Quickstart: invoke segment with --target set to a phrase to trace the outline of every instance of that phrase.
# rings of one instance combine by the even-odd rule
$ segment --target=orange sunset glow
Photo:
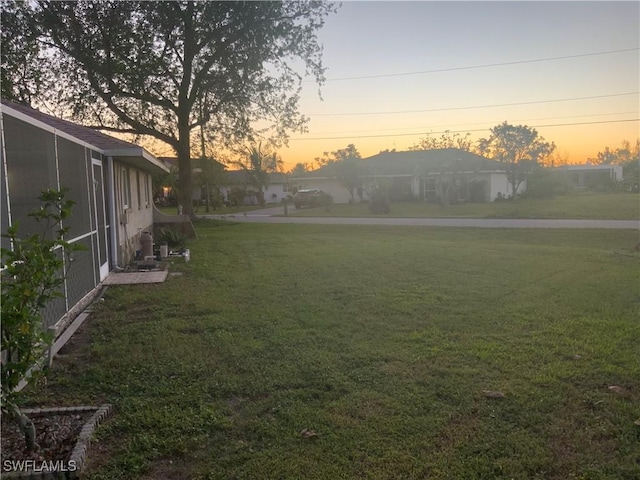
[[[503,122],[534,126],[545,139],[555,142],[558,153],[570,163],[582,163],[608,146],[617,147],[623,139],[634,141],[639,135],[640,45],[639,6],[638,2],[345,2],[320,31],[327,80],[321,88],[322,100],[314,83],[304,83],[300,104],[302,112],[310,118],[308,133],[292,135],[288,148],[281,148],[278,152],[289,167],[297,163],[312,163],[315,158],[353,143],[364,157],[389,149],[405,150],[430,133],[436,136],[447,130],[464,134],[469,131],[473,140],[488,136],[490,128]]]
[[[307,133],[292,133],[288,145],[277,150],[287,170],[299,162],[315,168],[314,159],[353,143],[364,158],[387,149],[406,150],[428,135],[439,137],[445,131],[469,134],[472,141],[489,136],[491,128],[503,122],[534,127],[542,137],[556,145],[555,155],[566,163],[584,163],[606,147],[618,148],[623,140],[634,142],[640,135],[640,2],[503,2],[347,1],[327,20],[318,37],[324,48],[323,61],[326,80],[320,87],[309,79],[303,80],[298,110],[309,119]],[[158,155],[172,155],[169,147],[152,143],[145,146]]]
[[[633,141],[639,136],[640,44],[639,4],[635,2],[347,2],[328,21],[319,35],[325,46],[324,59],[327,80],[321,88],[322,99],[318,98],[317,85],[304,83],[300,110],[310,118],[308,133],[292,135],[288,148],[278,151],[287,164],[309,163],[327,151],[335,151],[353,142],[364,157],[389,149],[406,150],[428,134],[439,136],[443,131],[470,133],[472,141],[488,136],[490,128],[502,122],[534,126],[545,139],[555,142],[558,153],[570,163],[582,163],[608,146],[617,148],[623,139]]]

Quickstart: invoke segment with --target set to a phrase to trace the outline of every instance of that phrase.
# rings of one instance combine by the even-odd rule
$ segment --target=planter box
[[[109,416],[112,410],[111,405],[107,404],[98,407],[87,406],[75,407],[48,408],[36,409],[26,409],[22,412],[32,418],[50,415],[71,415],[81,413],[94,412],[82,427],[78,434],[75,446],[67,459],[38,461],[32,460],[12,460],[3,458],[1,478],[7,479],[54,480],[65,480],[78,478],[84,466],[90,446],[91,436],[101,421]]]

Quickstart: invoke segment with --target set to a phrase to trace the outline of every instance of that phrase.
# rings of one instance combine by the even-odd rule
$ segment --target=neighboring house
[[[504,167],[501,163],[460,149],[451,148],[421,151],[385,152],[360,160],[363,185],[356,197],[367,198],[372,185],[385,183],[396,200],[418,200],[422,201],[435,200],[438,195],[438,188],[444,181],[455,185],[457,200],[464,200],[472,196],[471,191],[474,185],[475,195],[482,201],[492,201],[501,196],[508,197],[512,194]],[[350,194],[340,181],[336,164],[332,163],[315,170],[290,178],[291,186],[297,189],[320,189],[331,195],[336,203],[347,203],[350,199]],[[526,188],[526,181],[519,188],[517,193],[522,193]]]
[[[576,188],[591,188],[606,187],[615,182],[623,182],[623,167],[619,165],[563,165],[553,169],[560,172],[568,179],[570,185]]]
[[[3,100],[0,111],[1,143],[1,211],[2,233],[11,225],[18,224],[20,236],[36,233],[39,225],[27,215],[40,207],[39,195],[46,189],[69,189],[66,198],[75,201],[71,216],[65,223],[70,229],[66,241],[82,245],[84,249],[73,253],[72,262],[64,283],[64,298],[53,301],[43,314],[46,326],[65,324],[71,315],[66,314],[87,300],[112,269],[128,264],[140,248],[140,232],[152,231],[154,215],[151,174],[169,171],[166,166],[143,148],[96,131],[40,112],[28,107]],[[2,238],[2,247],[11,248],[7,239]]]
[[[245,197],[243,203],[247,205],[258,204],[259,200],[256,195],[250,192],[257,193],[256,187],[251,184],[249,176],[247,172],[243,170],[231,170],[224,173],[223,178],[223,185],[221,185],[221,193],[223,194],[224,200],[228,202],[232,197],[231,193],[234,188],[240,189],[248,193]],[[287,177],[281,173],[268,173],[268,183],[263,190],[263,197],[266,204],[281,203],[285,197],[289,194]]]
[[[256,195],[257,191],[256,187],[252,185],[249,176],[245,170],[226,170],[226,165],[214,160],[216,167],[222,171],[217,186],[224,202],[230,202],[233,196],[231,193],[233,189],[239,189],[247,193],[241,203],[248,205],[257,204],[260,202]],[[264,199],[266,203],[280,203],[287,196],[288,190],[288,183],[285,175],[281,173],[270,173],[268,176],[269,182],[263,190]],[[197,188],[197,175],[202,172],[201,163],[202,160],[198,158],[191,158],[193,176],[192,180],[194,187],[192,193],[192,200],[199,203],[203,201],[206,197],[205,187]],[[176,157],[159,157],[159,159],[177,172],[178,170],[178,162]],[[171,195],[170,188],[166,187],[164,191],[165,198]]]
[[[206,198],[206,187],[197,188],[200,186],[199,180],[199,176],[203,171],[201,158],[191,158],[192,174],[192,201],[197,204]],[[179,182],[179,169],[177,157],[159,157],[157,158],[175,172],[175,181]],[[171,191],[171,187],[165,185],[163,188],[163,195],[166,200],[176,194]],[[214,163],[214,168],[223,171],[226,167],[221,163],[215,160],[206,160]]]

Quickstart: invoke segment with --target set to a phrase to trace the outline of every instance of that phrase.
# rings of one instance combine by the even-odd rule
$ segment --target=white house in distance
[[[579,189],[592,188],[603,185],[610,182],[622,182],[623,178],[623,167],[620,165],[612,165],[607,164],[603,165],[566,165],[553,168],[567,177],[572,186]]]
[[[227,170],[227,166],[213,159],[213,161],[217,168],[221,170],[220,180],[217,186],[224,202],[229,202],[233,196],[232,191],[238,189],[246,193],[240,204],[247,205],[255,205],[259,203],[255,186],[251,184],[249,174],[244,170]],[[268,182],[263,188],[263,193],[264,202],[268,204],[274,204],[281,203],[287,196],[289,192],[287,178],[283,173],[278,172],[268,173]],[[192,191],[192,201],[200,203],[207,197],[204,189],[197,188],[196,182],[194,182],[194,187]],[[159,157],[163,162],[177,171],[178,167],[178,161],[176,157]],[[196,175],[202,171],[200,158],[191,158],[193,175]],[[165,196],[170,192],[165,191]]]
[[[285,175],[278,172],[268,173],[268,183],[264,186],[262,194],[266,204],[279,204],[286,198],[289,192],[289,186]],[[226,202],[231,197],[231,193],[234,188],[239,188],[251,193],[255,188],[250,182],[249,176],[245,170],[230,170],[225,172],[224,177],[224,183],[221,187],[221,192]],[[247,195],[243,203],[248,205],[260,203],[255,195]]]
[[[151,174],[169,171],[167,166],[141,147],[38,111],[28,107],[3,100],[0,108],[1,146],[1,219],[2,233],[6,233],[8,227],[17,223],[19,236],[37,233],[39,225],[27,215],[40,207],[39,196],[43,190],[68,188],[67,198],[75,202],[71,216],[65,222],[70,229],[67,241],[82,245],[84,249],[73,253],[72,263],[64,282],[64,298],[50,302],[44,312],[45,327],[64,325],[80,305],[84,304],[113,268],[126,266],[139,250],[141,232],[152,231],[154,220]],[[2,238],[3,248],[12,248],[7,239]]]
[[[470,185],[474,185],[480,201],[492,201],[501,196],[508,197],[512,195],[511,186],[508,180],[504,167],[501,163],[470,152],[454,148],[417,151],[386,151],[361,160],[363,176],[368,184],[375,184],[384,180],[389,185],[395,200],[416,200],[423,201],[434,200],[439,179],[445,178],[457,184],[458,195],[468,198]],[[329,164],[318,169],[290,178],[290,185],[295,189],[320,189],[331,195],[336,203],[347,203],[351,198],[346,188],[339,181],[336,164]],[[526,190],[526,181],[518,187],[518,195]],[[367,198],[367,188],[360,193],[363,198]]]

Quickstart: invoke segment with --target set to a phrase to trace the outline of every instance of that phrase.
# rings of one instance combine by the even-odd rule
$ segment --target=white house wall
[[[291,183],[298,189],[319,189],[332,196],[334,203],[348,203],[351,198],[348,190],[339,183],[337,179],[327,178],[321,178],[317,179],[311,178],[307,178],[303,179],[294,179]]]
[[[276,183],[274,184],[269,184],[264,190],[264,199],[266,203],[270,204],[274,204],[281,203],[287,194],[284,190],[285,189],[285,185],[281,183]]]
[[[351,197],[346,188],[341,185],[337,179],[333,178],[294,178],[291,182],[292,186],[298,189],[319,189],[331,195],[333,198],[334,203],[348,203]],[[505,173],[501,172],[476,173],[473,180],[486,182],[485,191],[489,201],[493,201],[501,194],[506,197],[511,196],[511,186]],[[411,183],[411,191],[416,198],[421,198],[421,183],[423,179],[417,176],[413,176],[410,181]],[[518,195],[526,191],[526,180],[518,187]]]
[[[418,177],[414,176],[411,180],[411,191],[413,195],[416,199],[420,198],[421,190],[421,179]]]
[[[118,232],[119,255],[118,262],[120,266],[124,266],[135,258],[136,252],[141,249],[140,240],[141,233],[145,231],[151,232],[153,227],[153,213],[151,176],[150,174],[119,161],[114,161],[114,168],[116,199],[116,216]]]
[[[512,194],[512,190],[511,185],[506,174],[497,172],[490,174],[491,179],[490,182],[490,201],[495,201],[500,193],[503,197],[509,198]],[[526,190],[526,181],[523,181],[518,187],[517,194],[523,194]]]

